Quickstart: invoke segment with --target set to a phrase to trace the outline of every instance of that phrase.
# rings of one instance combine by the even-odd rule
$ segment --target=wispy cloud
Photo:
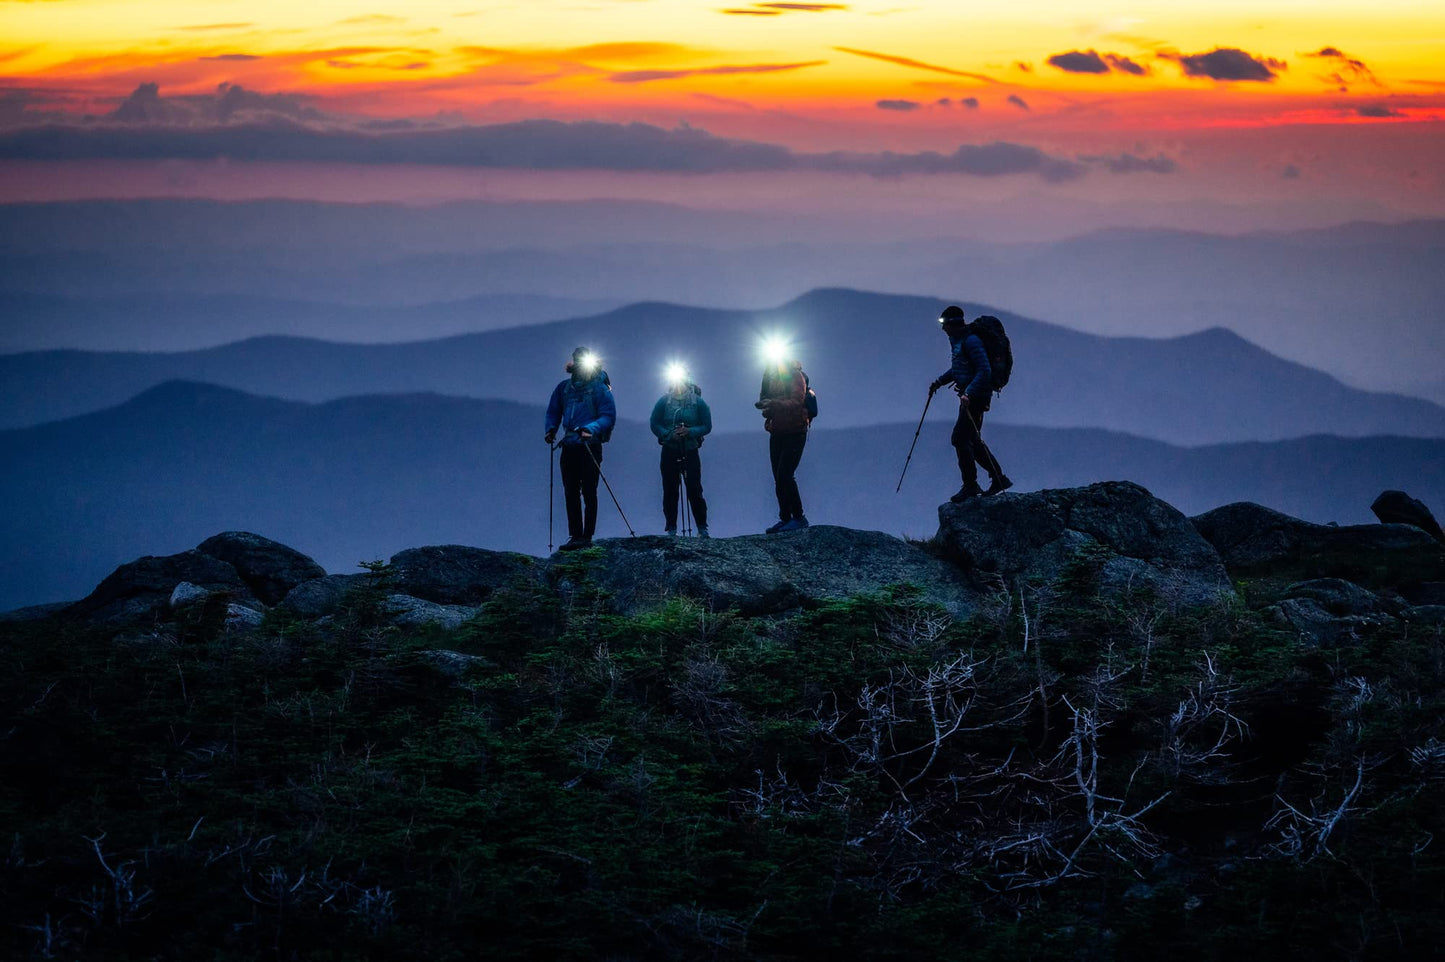
[[[916,101],[896,99],[883,99],[876,101],[875,106],[880,109],[892,111],[908,112],[920,109],[923,105]]]
[[[1326,78],[1346,90],[1351,82],[1364,82],[1377,87],[1383,87],[1373,72],[1362,60],[1348,55],[1333,46],[1327,46],[1315,52],[1303,54],[1304,58],[1324,60],[1333,65],[1334,71]]]
[[[849,6],[842,4],[785,2],[755,3],[748,7],[730,8],[721,9],[719,12],[730,15],[757,16],[776,16],[788,13],[820,13],[849,10]]]
[[[925,62],[906,57],[847,47],[833,47],[837,51],[853,55],[895,64],[901,66],[954,76],[963,77],[997,85],[1002,82],[985,74],[959,70]]]
[[[1032,107],[1020,96],[1010,94],[1006,102],[1015,107],[1024,111],[1030,111]]]
[[[191,32],[227,31],[248,29],[256,25],[250,22],[232,22],[230,23],[220,23],[182,26],[175,29],[182,31]]]
[[[1355,109],[1356,115],[1365,118],[1375,119],[1396,118],[1405,116],[1405,114],[1386,105],[1380,104],[1359,105]]]
[[[810,61],[797,63],[777,64],[723,65],[710,67],[663,70],[662,69],[625,71],[612,74],[609,79],[613,82],[631,84],[677,79],[698,76],[748,74],[762,74],[793,71],[821,65],[827,61]]]

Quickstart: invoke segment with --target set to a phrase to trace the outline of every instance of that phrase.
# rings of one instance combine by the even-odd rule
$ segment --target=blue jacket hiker
[[[710,408],[701,398],[701,388],[684,377],[678,380],[655,404],[650,419],[650,427],[661,448],[660,467],[663,485],[663,507],[666,533],[674,536],[677,532],[680,488],[684,486],[699,538],[708,538],[707,504],[703,497],[700,460],[698,450],[707,434],[713,429]]]
[[[567,513],[569,540],[560,547],[564,552],[590,546],[595,530],[598,512],[597,490],[604,443],[609,439],[616,420],[616,407],[608,377],[594,354],[579,346],[566,366],[569,377],[558,384],[552,393],[547,409],[545,442],[560,447],[560,466]]]
[[[962,488],[949,499],[956,504],[980,494],[995,495],[1012,485],[980,435],[984,417],[990,406],[993,388],[993,374],[987,350],[981,338],[968,324],[961,308],[949,305],[938,319],[949,340],[952,358],[950,368],[931,383],[929,391],[930,396],[944,385],[952,384],[959,395],[959,414],[951,436],[962,479]],[[990,476],[990,486],[986,492],[978,485],[977,466],[983,466]]]

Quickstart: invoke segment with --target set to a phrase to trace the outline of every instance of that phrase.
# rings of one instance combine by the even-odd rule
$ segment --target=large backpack
[[[971,324],[969,332],[978,336],[985,349],[992,372],[992,390],[999,393],[1009,382],[1013,365],[1013,358],[1010,342],[1000,319],[991,315],[981,315]]]
[[[803,375],[805,383],[805,407],[810,422],[818,417],[818,407],[817,396],[810,384],[810,380],[804,371]]]

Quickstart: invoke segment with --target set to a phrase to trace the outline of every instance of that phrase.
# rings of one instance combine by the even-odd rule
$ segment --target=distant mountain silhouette
[[[613,380],[622,417],[645,420],[659,391],[663,364],[674,357],[690,364],[722,430],[752,429],[761,363],[755,349],[762,333],[789,334],[822,400],[822,426],[845,427],[917,420],[930,380],[948,367],[948,345],[934,320],[945,302],[927,298],[820,289],[772,311],[722,311],[655,303],[637,304],[598,316],[426,342],[389,345],[346,345],[291,338],[260,338],[208,350],[170,354],[43,352],[0,357],[0,427],[18,427],[102,409],[168,379],[189,379],[287,399],[318,401],[363,394],[426,391],[540,404],[559,377],[573,347],[584,343],[600,351]],[[1316,371],[1279,359],[1221,328],[1173,339],[1101,338],[994,310],[1007,322],[1017,361],[1013,380],[995,407],[994,422],[1056,427],[1097,427],[1183,444],[1280,439],[1311,434],[1445,436],[1445,408],[1417,399],[1355,391]],[[965,303],[970,316],[992,308]],[[952,402],[940,394],[939,409]]]
[[[1439,320],[1445,305],[1445,219],[1395,224],[1357,223],[1317,230],[1221,235],[1153,228],[1104,230],[1044,243],[1012,243],[995,210],[956,220],[940,210],[900,220],[844,208],[826,217],[621,201],[453,203],[431,207],[277,201],[139,200],[0,205],[0,291],[91,299],[97,324],[126,321],[126,305],[106,306],[108,298],[223,295],[370,307],[450,302],[483,295],[531,294],[619,304],[655,299],[750,310],[782,303],[815,288],[834,286],[966,298],[1097,334],[1160,337],[1224,326],[1277,355],[1326,371],[1356,387],[1397,392],[1431,391],[1429,398],[1445,403],[1437,371],[1445,340]],[[283,312],[270,332],[319,334]],[[32,326],[45,318],[6,310],[12,324]],[[27,349],[60,346],[56,341],[12,342]],[[96,341],[70,346],[110,349],[120,343]],[[1062,201],[1053,218],[1071,224]],[[255,332],[219,332],[228,341]],[[165,349],[196,346],[179,339]]]
[[[0,290],[0,314],[8,319],[0,332],[0,353],[58,349],[165,351],[204,349],[256,336],[286,335],[346,342],[393,342],[418,340],[536,323],[603,312],[619,306],[617,301],[601,299],[586,300],[523,294],[497,294],[416,306],[363,306],[310,302],[240,294],[139,294],[107,298],[80,298]]]
[[[115,408],[36,428],[0,432],[0,455],[7,467],[0,482],[0,609],[80,597],[116,566],[141,554],[180,551],[221,530],[251,530],[296,546],[334,572],[355,571],[355,564],[424,543],[463,543],[542,554],[546,553],[548,460],[540,406],[425,395],[347,398],[315,406],[260,397],[208,385],[174,382],[158,386]],[[1369,504],[1382,489],[1403,488],[1439,510],[1445,503],[1445,441],[1384,437],[1349,440],[1327,437],[1185,449],[1114,432],[989,426],[990,441],[1021,491],[1117,479],[1137,481],[1190,515],[1238,500],[1253,500],[1315,522],[1370,523]],[[813,431],[799,475],[808,516],[815,521],[927,538],[937,528],[937,505],[959,485],[944,416],[929,416],[901,494],[893,494],[914,423]],[[748,432],[713,435],[701,450],[713,533],[724,536],[758,531],[776,517],[764,434],[758,425]],[[644,424],[623,422],[606,449],[603,468],[639,534],[661,530],[659,450]],[[598,536],[627,534],[613,507],[605,500]],[[558,488],[558,544],[565,535]]]

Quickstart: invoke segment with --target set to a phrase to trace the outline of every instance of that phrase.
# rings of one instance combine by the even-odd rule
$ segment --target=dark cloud
[[[1151,157],[1140,157],[1130,152],[1116,155],[1102,155],[1080,156],[1080,161],[1101,167],[1111,173],[1120,174],[1145,173],[1170,174],[1178,171],[1178,163],[1161,153]]]
[[[955,152],[801,154],[781,145],[721,138],[685,125],[671,130],[651,125],[535,120],[488,126],[441,126],[437,121],[348,121],[334,117],[316,120],[250,112],[246,121],[204,126],[177,120],[166,108],[187,105],[184,98],[156,98],[152,85],[145,85],[116,112],[123,117],[159,115],[159,121],[123,122],[115,117],[17,128],[0,133],[0,158],[40,160],[93,159],[178,159],[395,164],[546,170],[598,170],[706,174],[813,170],[885,177],[920,175],[1034,176],[1049,182],[1071,181],[1086,174],[1087,164],[1050,155],[1035,147],[1002,142],[961,146]],[[237,99],[277,97],[241,91]]]
[[[978,98],[974,97],[961,98],[959,104],[969,109],[977,109],[980,104]]]
[[[722,9],[720,13],[731,15],[760,16],[781,16],[781,11],[776,10],[735,8],[729,9]]]
[[[255,55],[236,53],[210,56],[203,56],[198,59],[206,61],[247,62],[263,59],[260,55]]]
[[[778,2],[765,2],[754,5],[764,9],[791,12],[817,12],[840,11],[848,9],[847,5],[835,4]]]
[[[1022,110],[1027,111],[1031,110],[1029,104],[1017,95],[1010,95],[1007,99],[1008,103]]]
[[[1396,118],[1406,116],[1401,112],[1382,104],[1359,105],[1354,110],[1359,117],[1376,119],[1387,118]]]
[[[1281,176],[1285,179],[1299,179],[1302,174],[1301,168],[1293,164],[1289,164],[1282,169]]]
[[[313,106],[311,98],[292,94],[261,94],[230,83],[222,83],[213,95],[196,95],[173,97],[161,97],[157,83],[143,83],[105,118],[110,122],[125,125],[205,126],[209,125],[282,119],[293,121],[320,121],[326,116]]]
[[[1016,61],[1013,66],[1018,70],[1025,73],[1032,73],[1034,68],[1031,63],[1020,61]]]
[[[1086,52],[1077,50],[1051,56],[1047,59],[1047,63],[1067,72],[1076,73],[1102,74],[1110,72],[1110,67],[1098,53],[1091,49]]]
[[[834,47],[837,51],[907,67],[983,81],[992,84],[997,84],[1001,81],[983,74],[957,70],[904,57],[882,53],[845,47]]]
[[[1371,70],[1363,61],[1348,55],[1335,47],[1327,46],[1313,53],[1307,53],[1302,56],[1311,59],[1321,59],[1329,62],[1336,68],[1327,78],[1345,88],[1352,82],[1366,82],[1377,87],[1383,87]]]
[[[875,105],[879,109],[904,112],[918,110],[922,105],[918,102],[909,100],[889,99],[878,100]]]
[[[1149,69],[1127,57],[1115,54],[1106,54],[1105,59],[1114,70],[1138,76],[1143,76],[1149,73]]]
[[[943,107],[952,107],[952,99],[948,97],[942,97],[935,100],[935,105]]]
[[[705,68],[644,70],[625,71],[612,74],[609,79],[615,83],[640,83],[708,75],[759,74],[792,71],[822,65],[827,61],[812,61],[806,62],[783,64],[725,65]]]
[[[1286,62],[1268,57],[1257,57],[1237,48],[1217,48],[1207,53],[1190,55],[1172,54],[1160,54],[1168,59],[1172,59],[1179,63],[1187,76],[1204,77],[1221,81],[1258,82],[1272,82],[1287,66]]]

